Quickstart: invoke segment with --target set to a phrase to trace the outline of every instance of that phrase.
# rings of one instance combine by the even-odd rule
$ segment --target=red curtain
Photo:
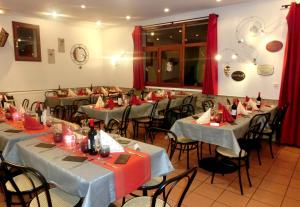
[[[279,106],[283,106],[284,104],[288,104],[288,108],[282,128],[281,141],[282,143],[300,146],[300,95],[299,97],[300,89],[300,61],[299,57],[300,53],[300,40],[299,36],[300,32],[300,6],[292,2],[289,13],[287,17],[288,28],[288,32],[285,51],[284,63],[282,76],[281,87],[279,102]]]
[[[135,26],[135,28],[132,34],[133,41],[134,45],[133,64],[133,87],[136,89],[141,90],[139,89],[144,89],[144,71],[143,56],[142,37],[142,30],[141,26]]]
[[[218,65],[216,60],[215,59],[216,54],[218,49],[217,44],[217,23],[218,15],[214,14],[210,14],[209,17],[208,25],[207,40],[206,61],[204,78],[203,85],[202,93],[204,94],[211,95],[217,95],[218,93]]]

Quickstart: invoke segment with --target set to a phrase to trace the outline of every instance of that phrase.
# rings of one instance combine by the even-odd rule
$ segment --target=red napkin
[[[151,99],[154,101],[158,100],[158,97],[155,92],[152,92]]]
[[[141,105],[142,101],[136,96],[134,94],[131,98],[131,104],[136,105]]]
[[[115,104],[112,98],[110,98],[107,102],[108,109],[109,108],[112,110],[115,106]]]
[[[219,104],[218,106],[219,110],[223,111],[223,119],[222,117],[223,122],[227,122],[230,123],[234,122],[234,120],[230,113],[225,106],[220,103]]]
[[[86,95],[86,91],[83,89],[79,89],[79,92],[78,90],[77,95],[81,96]]]
[[[16,108],[10,105],[9,108],[9,112],[12,114],[16,112],[17,112]]]
[[[27,130],[40,130],[44,128],[44,126],[40,124],[37,120],[26,114],[24,114],[24,128]]]

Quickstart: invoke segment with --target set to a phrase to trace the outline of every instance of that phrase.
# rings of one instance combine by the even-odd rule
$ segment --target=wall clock
[[[86,64],[89,58],[89,55],[87,47],[82,44],[75,44],[72,48],[70,52],[71,58],[74,63],[78,65],[79,65],[79,69],[82,69],[82,65]]]

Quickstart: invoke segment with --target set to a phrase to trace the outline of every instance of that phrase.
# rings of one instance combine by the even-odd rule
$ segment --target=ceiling
[[[77,21],[86,21],[95,22],[99,20],[105,24],[121,24],[126,22],[126,16],[130,15],[132,20],[143,20],[166,16],[186,12],[206,9],[245,2],[254,1],[256,0],[223,0],[220,2],[216,2],[216,0],[47,0],[0,0],[0,9],[4,9],[6,13],[13,12],[21,13],[32,16],[32,15],[45,16],[42,12],[50,14],[54,11],[58,14],[63,14],[63,16],[59,16],[55,18],[71,19]],[[169,8],[171,12],[164,13],[164,8]],[[87,7],[84,9],[80,8],[83,3]],[[53,18],[48,16],[47,18]]]

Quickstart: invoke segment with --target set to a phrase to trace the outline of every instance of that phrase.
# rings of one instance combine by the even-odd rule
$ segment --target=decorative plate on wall
[[[240,71],[236,71],[231,74],[232,79],[236,81],[240,81],[244,80],[246,76],[244,72]]]
[[[82,44],[77,44],[73,46],[70,53],[72,59],[75,64],[79,65],[79,69],[83,68],[82,67],[82,65],[86,64],[89,58],[89,55],[87,47]]]
[[[276,52],[280,51],[283,47],[283,43],[281,41],[275,40],[273,41],[272,41],[268,43],[267,43],[266,47],[267,51],[272,52]]]

